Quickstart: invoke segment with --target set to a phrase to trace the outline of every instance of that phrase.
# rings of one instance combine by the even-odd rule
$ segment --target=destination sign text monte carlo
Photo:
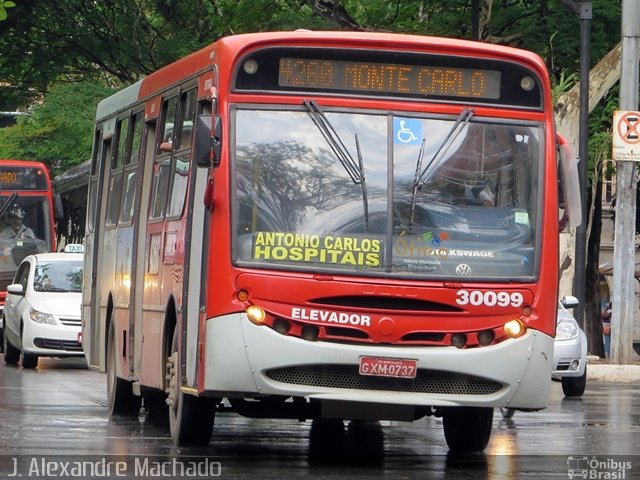
[[[492,70],[393,64],[364,62],[350,62],[335,60],[321,60],[297,58],[280,58],[279,84],[283,86],[322,88],[333,90],[374,91],[420,95],[471,97],[495,99],[499,98],[500,72]]]
[[[394,51],[338,50],[332,48],[272,47],[252,52],[239,60],[234,79],[234,91],[277,92],[309,92],[321,94],[345,94],[384,97],[399,97],[425,100],[496,104],[538,109],[542,108],[541,86],[538,76],[532,71],[520,64],[484,58],[446,56],[429,53],[405,52],[401,55]]]

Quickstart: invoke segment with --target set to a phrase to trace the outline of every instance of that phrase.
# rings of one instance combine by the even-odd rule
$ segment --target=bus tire
[[[167,403],[169,407],[169,423],[172,439],[177,446],[184,446],[188,445],[205,446],[209,443],[213,430],[217,401],[214,399],[186,394],[180,389],[178,339],[178,332],[176,326],[172,341],[171,354],[167,359]]]
[[[117,377],[116,369],[117,355],[117,345],[115,339],[115,328],[112,323],[109,329],[107,349],[107,393],[109,410],[112,416],[138,417],[141,406],[141,397],[134,395],[131,383],[121,378]]]
[[[313,419],[309,434],[309,460],[313,463],[338,462],[347,459],[346,446],[346,434],[343,420],[337,419]]]
[[[3,335],[3,344],[4,360],[7,365],[15,365],[19,362],[20,358],[20,350],[13,346],[8,339],[7,335]]]
[[[454,453],[461,453],[482,452],[486,447],[490,438],[493,420],[494,409],[485,407],[459,407],[455,408],[447,408],[443,413],[443,423],[445,438],[450,451]]]

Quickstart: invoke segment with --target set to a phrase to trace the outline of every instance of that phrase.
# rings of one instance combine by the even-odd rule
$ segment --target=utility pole
[[[579,163],[578,167],[581,190],[581,201],[582,223],[576,228],[575,239],[575,263],[573,289],[574,295],[579,299],[579,305],[574,310],[574,315],[580,326],[584,329],[584,316],[586,301],[585,295],[586,275],[586,247],[587,243],[586,232],[588,206],[587,201],[587,193],[588,133],[589,95],[590,26],[592,17],[592,5],[590,1],[577,2],[572,0],[559,0],[580,18],[580,73],[579,77],[580,87],[579,139],[578,152]]]
[[[636,164],[632,161],[618,161],[617,166],[617,187],[614,250],[613,285],[611,331],[611,363],[616,364],[630,364],[633,354],[633,322],[635,306],[634,296],[635,244],[636,180]],[[622,40],[620,93],[619,110],[638,111],[639,66],[640,54],[640,3],[636,0],[622,0],[622,18],[621,22]]]

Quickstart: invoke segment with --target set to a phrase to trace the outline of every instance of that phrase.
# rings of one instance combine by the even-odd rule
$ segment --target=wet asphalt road
[[[391,422],[358,425],[350,432],[352,443],[367,446],[334,457],[318,460],[310,456],[311,423],[291,420],[254,420],[227,413],[217,414],[212,441],[207,448],[175,448],[167,432],[167,425],[152,421],[143,415],[137,420],[110,419],[106,408],[106,376],[87,369],[80,359],[41,359],[37,371],[7,366],[0,358],[0,478],[16,478],[10,475],[44,478],[34,459],[49,458],[54,462],[81,458],[125,460],[126,478],[161,476],[169,471],[133,468],[132,463],[148,461],[151,466],[173,459],[206,459],[206,478],[241,479],[288,479],[302,476],[315,479],[368,478],[408,479],[509,478],[568,478],[568,468],[579,478],[640,478],[640,385],[594,382],[589,384],[583,398],[564,399],[560,384],[553,383],[549,409],[534,413],[517,412],[512,419],[503,419],[496,410],[492,437],[485,454],[460,457],[448,456],[440,419],[429,417],[413,423]],[[48,478],[62,478],[53,470]],[[114,469],[109,478],[119,478]]]

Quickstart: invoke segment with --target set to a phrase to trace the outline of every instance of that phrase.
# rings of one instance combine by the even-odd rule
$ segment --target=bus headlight
[[[507,336],[512,338],[516,338],[523,335],[526,331],[526,326],[521,320],[516,319],[506,322],[504,326],[504,330]]]
[[[260,307],[256,305],[252,305],[247,307],[245,311],[247,317],[253,324],[258,325],[262,325],[266,317],[266,312]]]

